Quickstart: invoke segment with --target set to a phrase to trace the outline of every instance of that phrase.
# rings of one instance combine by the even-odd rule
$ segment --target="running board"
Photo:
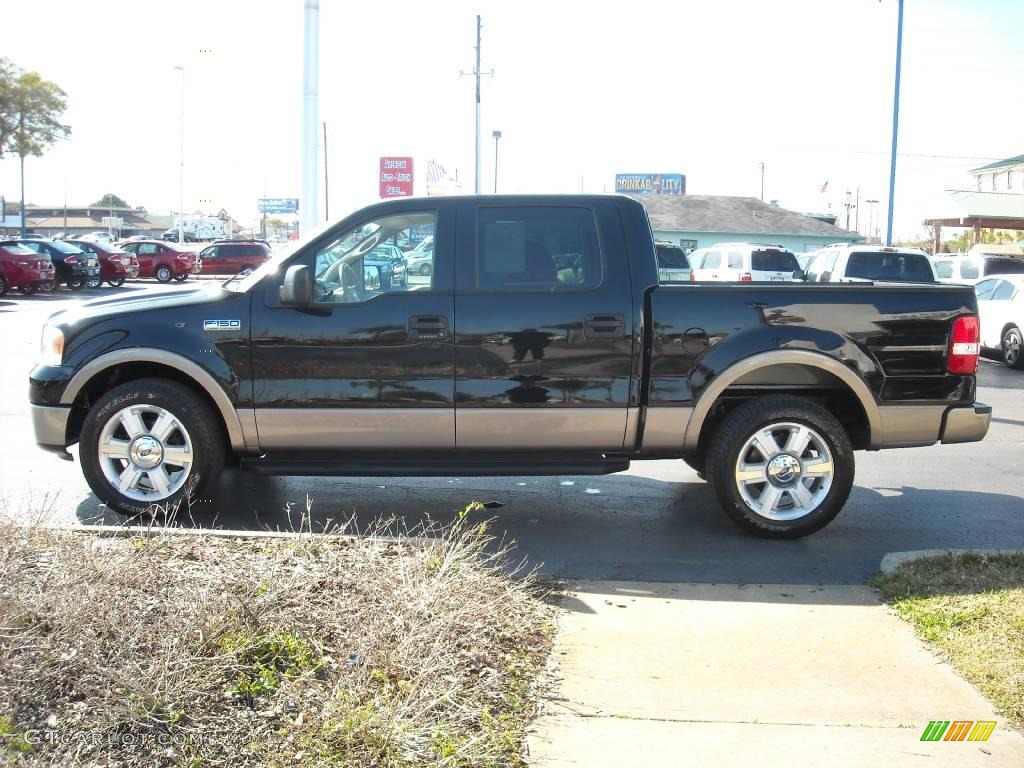
[[[267,456],[240,459],[241,468],[262,475],[383,477],[452,477],[571,475],[605,475],[627,470],[631,463],[625,459],[555,459],[548,461],[535,458],[473,459],[425,458],[413,460],[386,459],[371,459],[349,460],[342,458],[334,459],[278,458]]]

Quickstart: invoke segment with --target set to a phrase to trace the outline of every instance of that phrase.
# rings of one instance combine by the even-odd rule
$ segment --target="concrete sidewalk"
[[[650,766],[854,766],[1024,766],[1024,737],[1012,731],[973,687],[927,650],[906,624],[883,608],[873,590],[862,586],[819,587],[770,585],[655,584],[620,582],[577,583],[563,604],[554,655],[559,664],[557,689],[529,735],[530,763],[538,768],[569,766],[640,768]],[[999,724],[987,742],[920,742],[920,736],[930,720],[996,720]]]

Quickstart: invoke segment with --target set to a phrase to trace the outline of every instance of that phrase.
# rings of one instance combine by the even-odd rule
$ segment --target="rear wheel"
[[[431,266],[429,263],[425,263],[420,266],[419,273],[422,276],[431,276]]]
[[[54,291],[56,287],[56,280],[49,280],[38,285],[39,290],[45,293],[49,293]]]
[[[99,288],[102,284],[102,279],[98,277],[90,278],[85,281],[85,286],[90,289]]]
[[[712,437],[707,459],[707,478],[726,514],[741,528],[756,535],[772,538],[794,538],[807,535],[827,525],[842,509],[852,488],[855,466],[852,446],[845,430],[832,414],[811,401],[791,396],[765,396],[748,401],[727,416]]]
[[[155,276],[158,281],[162,283],[166,283],[170,282],[173,276],[172,270],[166,266],[159,266],[155,272]]]
[[[1001,346],[1002,354],[1002,360],[1006,366],[1016,369],[1024,369],[1024,342],[1021,331],[1018,327],[1013,326],[1004,333]]]
[[[224,463],[224,445],[216,416],[205,402],[183,385],[161,379],[143,379],[126,383],[109,391],[96,402],[83,423],[80,441],[80,457],[85,478],[96,495],[112,509],[130,515],[159,510],[172,511],[180,502],[195,498],[219,476]]]
[[[121,287],[125,282],[125,278],[117,278],[119,279],[111,280],[107,281],[109,286],[116,288]]]

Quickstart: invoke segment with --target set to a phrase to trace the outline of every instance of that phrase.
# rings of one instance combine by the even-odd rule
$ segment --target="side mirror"
[[[381,290],[381,278],[380,267],[376,265],[364,265],[364,275],[363,286],[364,290]]]
[[[313,280],[308,266],[302,265],[288,267],[283,282],[280,288],[280,300],[283,305],[307,306],[312,303],[313,293]]]
[[[792,276],[794,280],[801,281],[806,281],[806,274],[802,269],[798,269],[793,272]]]

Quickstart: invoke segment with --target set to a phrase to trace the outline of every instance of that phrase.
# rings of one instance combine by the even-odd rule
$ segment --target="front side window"
[[[506,208],[481,208],[478,218],[476,289],[510,289],[551,291],[594,288],[602,283],[602,262],[595,220],[592,212],[585,208],[510,207]]]
[[[159,245],[148,243],[144,243],[139,245],[138,254],[141,255],[157,255],[161,250]]]
[[[702,266],[703,268],[712,269],[716,269],[720,267],[721,263],[721,252],[717,251],[709,251],[705,257]]]
[[[998,286],[995,290],[991,298],[995,301],[1007,301],[1011,299],[1014,293],[1014,285],[1006,280],[1000,280]]]
[[[315,284],[315,301],[323,303],[352,303],[366,301],[384,292],[429,290],[433,287],[433,252],[418,255],[414,263],[396,244],[407,241],[411,229],[427,230],[433,238],[436,215],[432,212],[413,212],[381,218],[350,229],[317,253],[314,264]]]

